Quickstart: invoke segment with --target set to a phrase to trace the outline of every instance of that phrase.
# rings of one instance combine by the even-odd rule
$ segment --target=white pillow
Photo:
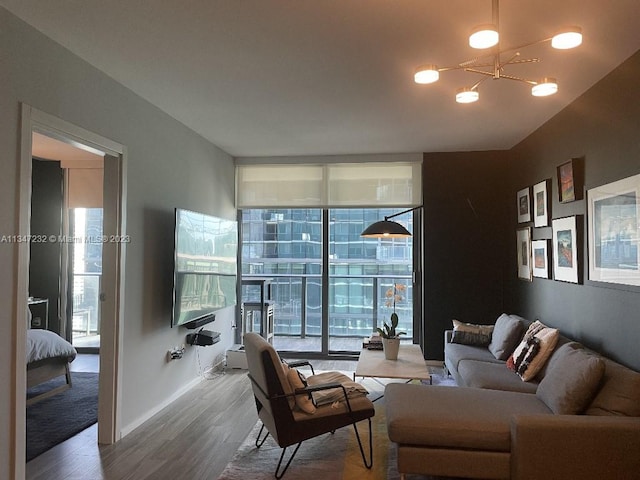
[[[302,411],[309,414],[315,414],[316,408],[308,393],[295,395],[295,405]],[[292,389],[294,390],[304,388],[306,387],[306,380],[303,374],[301,374],[296,368],[289,368],[287,375],[288,380]]]
[[[534,378],[544,365],[555,348],[559,337],[559,330],[547,326],[538,321],[534,321],[529,327],[522,340],[507,361],[507,366],[518,374],[523,381],[528,381]]]

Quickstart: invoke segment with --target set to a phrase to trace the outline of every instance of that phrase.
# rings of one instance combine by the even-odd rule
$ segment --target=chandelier
[[[504,49],[500,49],[499,18],[499,0],[492,0],[492,24],[485,24],[477,26],[473,29],[469,38],[469,45],[473,48],[484,50],[491,49],[489,53],[471,59],[450,67],[438,67],[432,64],[422,65],[415,70],[414,81],[420,84],[427,84],[436,82],[439,78],[441,72],[453,70],[462,70],[483,76],[476,83],[469,87],[459,88],[456,92],[456,102],[461,103],[472,103],[479,99],[478,86],[487,79],[507,79],[522,82],[532,86],[531,90],[532,96],[546,96],[555,94],[559,88],[556,79],[551,77],[545,77],[535,81],[509,74],[504,71],[505,67],[539,62],[538,58],[521,59],[519,50],[531,46],[551,41],[551,47],[558,49],[569,49],[579,46],[582,42],[582,31],[580,27],[574,26],[565,27],[554,36],[514,47]]]

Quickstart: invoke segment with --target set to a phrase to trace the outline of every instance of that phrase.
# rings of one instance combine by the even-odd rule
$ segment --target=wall
[[[515,274],[515,238],[516,221],[515,199],[517,190],[552,177],[552,218],[586,214],[586,200],[563,204],[558,201],[556,167],[573,157],[585,157],[585,190],[640,173],[640,144],[638,126],[640,122],[640,95],[637,85],[640,74],[640,52],[638,52],[517,146],[510,153],[509,227],[505,233],[505,241],[510,245],[508,287],[505,298],[509,311],[556,326],[564,333],[640,371],[640,317],[640,289],[588,281],[587,247],[586,238],[583,244],[585,281],[583,285],[534,278],[532,283],[517,280]],[[533,239],[551,238],[551,229],[533,229]]]
[[[234,165],[231,157],[158,109],[7,12],[0,7],[0,135],[1,167],[0,184],[0,235],[17,234],[20,125],[20,101],[124,145],[128,148],[127,232],[132,240],[127,246],[126,286],[123,353],[122,424],[124,429],[133,427],[178,392],[198,380],[198,365],[206,366],[221,356],[232,340],[233,312],[226,312],[211,325],[212,329],[222,332],[222,341],[217,345],[200,349],[198,362],[195,347],[190,347],[182,360],[167,363],[165,359],[168,348],[183,343],[187,331],[182,328],[170,328],[174,207],[178,206],[235,220],[234,195]],[[12,338],[16,311],[16,292],[17,244],[0,243],[0,369],[0,377],[6,386],[14,374]],[[0,478],[10,478],[11,465],[10,426],[13,420],[11,405],[13,393],[4,388],[0,396]]]
[[[503,312],[504,240],[502,233],[505,229],[506,203],[505,198],[506,152],[483,152],[424,153],[423,171],[424,215],[424,352],[427,359],[443,359],[443,331],[452,327],[451,319],[475,323],[492,323]]]

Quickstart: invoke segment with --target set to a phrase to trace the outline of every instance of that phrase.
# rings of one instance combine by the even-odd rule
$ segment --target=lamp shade
[[[532,95],[538,97],[547,96],[555,94],[558,90],[558,86],[557,82],[555,78],[549,78],[545,77],[537,82],[537,84],[532,87]]]
[[[404,238],[413,236],[404,226],[396,222],[392,221],[386,220],[379,221],[372,224],[361,233],[361,237],[380,238]]]
[[[483,24],[485,25],[480,25],[474,28],[469,38],[469,44],[472,48],[479,49],[484,49],[492,47],[498,44],[499,40],[499,34],[495,25],[491,24]]]
[[[560,49],[569,49],[574,48],[582,44],[582,28],[575,26],[569,26],[571,27],[566,27],[560,32],[555,35],[552,39],[551,43],[553,48]]]

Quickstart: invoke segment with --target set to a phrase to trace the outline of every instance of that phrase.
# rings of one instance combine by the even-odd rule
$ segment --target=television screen
[[[195,327],[214,320],[214,313],[221,309],[236,305],[237,267],[237,249],[238,243],[237,222],[182,209],[176,209],[175,220],[174,283],[172,326],[184,325],[188,327]]]

